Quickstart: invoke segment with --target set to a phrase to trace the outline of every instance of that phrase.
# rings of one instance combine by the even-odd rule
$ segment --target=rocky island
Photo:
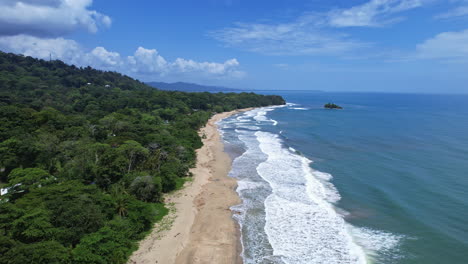
[[[327,109],[342,109],[344,108],[340,106],[333,103],[328,103],[324,105],[324,108]]]

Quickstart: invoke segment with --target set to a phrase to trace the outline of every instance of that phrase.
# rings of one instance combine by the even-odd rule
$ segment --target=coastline
[[[157,223],[150,234],[140,242],[138,250],[133,253],[128,262],[132,264],[159,263],[170,264],[201,263],[238,264],[242,263],[241,255],[240,232],[237,222],[233,219],[230,207],[241,202],[236,190],[237,184],[235,179],[228,177],[232,162],[228,154],[224,152],[224,146],[216,122],[233,115],[242,112],[251,110],[254,108],[247,108],[217,114],[210,118],[205,127],[199,129],[199,134],[207,136],[202,138],[203,146],[197,150],[197,160],[196,167],[190,170],[193,174],[193,180],[186,183],[183,189],[167,195],[164,200],[170,208],[170,212],[164,219]]]

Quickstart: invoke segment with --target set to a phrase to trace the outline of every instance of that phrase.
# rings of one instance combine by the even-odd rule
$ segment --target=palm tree
[[[114,202],[114,204],[117,214],[122,218],[127,216],[127,211],[128,205],[130,201],[130,198],[123,185],[119,184],[117,185],[112,186],[110,193]]]

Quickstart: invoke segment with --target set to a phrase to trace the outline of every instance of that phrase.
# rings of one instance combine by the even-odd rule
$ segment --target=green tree
[[[136,197],[140,200],[148,202],[160,202],[162,198],[161,193],[162,195],[162,185],[160,177],[142,176],[137,176],[132,182],[130,186],[130,192]]]
[[[52,238],[57,234],[58,230],[52,225],[50,221],[50,217],[47,212],[47,211],[42,208],[35,208],[23,215],[12,223],[12,229],[11,229],[13,238],[24,243],[30,243],[37,242],[45,240]]]
[[[55,182],[55,178],[46,171],[42,169],[36,168],[27,168],[25,169],[17,168],[10,173],[8,177],[8,185],[7,185],[9,189],[8,194],[15,199],[27,193],[33,189],[38,188],[49,185]]]
[[[65,264],[70,263],[70,254],[68,250],[63,246],[59,243],[55,241],[42,241],[37,243],[27,244],[17,244],[4,254],[5,255],[0,256],[0,263],[17,264],[31,263],[44,264]]]
[[[132,140],[129,140],[124,142],[118,149],[119,151],[125,155],[128,161],[128,168],[127,173],[129,173],[134,167],[136,163],[148,155],[149,153],[148,149],[144,148],[141,144],[136,141]]]
[[[15,220],[18,219],[23,215],[24,215],[25,211],[19,208],[15,205],[13,203],[7,202],[0,202],[0,235],[11,235],[12,225]]]
[[[106,226],[99,230],[98,232],[85,236],[73,251],[73,262],[78,264],[81,263],[91,264],[89,263],[102,264],[113,263],[117,264],[122,263],[126,263],[128,257],[136,246],[130,239],[119,232],[114,231],[110,227]]]
[[[37,154],[40,151],[35,147],[34,140],[30,137],[26,136],[22,138],[17,138],[13,137],[6,140],[0,143],[0,176],[3,172],[2,180],[6,181],[7,176],[13,169],[21,166],[30,167],[34,164]]]
[[[115,206],[115,210],[120,217],[123,217],[127,216],[128,212],[128,205],[131,200],[131,198],[128,194],[125,188],[122,184],[116,184],[112,186],[110,193]]]

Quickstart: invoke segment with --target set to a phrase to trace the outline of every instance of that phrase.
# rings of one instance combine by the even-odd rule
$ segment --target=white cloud
[[[273,24],[269,23],[237,23],[233,26],[210,32],[209,35],[219,41],[224,43],[228,46],[235,47],[254,52],[272,55],[336,55],[348,53],[351,51],[371,46],[372,45],[352,38],[348,35],[337,32],[338,28],[351,27],[371,27],[382,26],[402,20],[402,18],[395,15],[401,12],[416,8],[433,0],[372,0],[364,4],[345,9],[335,9],[321,13],[311,13],[305,14],[288,23]]]
[[[434,37],[427,40],[417,46],[416,58],[421,59],[435,59],[449,61],[464,62],[468,62],[468,28],[467,30],[456,32],[444,32],[439,34]]]
[[[238,70],[239,62],[235,59],[228,60],[222,63],[212,62],[198,62],[193,60],[180,58],[175,59],[173,62],[169,62],[158,53],[156,49],[146,49],[142,47],[139,47],[133,56],[129,56],[128,59],[129,69],[133,72],[139,74],[156,74],[160,76],[164,76],[173,74],[180,75],[184,75],[201,74],[205,76],[216,77],[229,77],[238,78],[243,77],[244,73]]]
[[[246,74],[239,70],[240,64],[236,59],[231,59],[221,63],[215,62],[199,62],[188,59],[178,58],[171,62],[168,61],[158,53],[156,49],[146,49],[140,46],[132,56],[123,57],[117,52],[108,51],[103,47],[97,47],[90,51],[84,49],[76,41],[62,38],[41,38],[24,35],[19,35],[15,36],[6,36],[0,37],[0,50],[11,52],[44,59],[49,59],[50,54],[53,59],[59,59],[78,66],[91,66],[100,69],[117,71],[129,74],[139,78],[149,80],[159,77],[169,77],[173,76],[188,80],[195,76],[209,78],[241,78]]]
[[[0,35],[12,35],[25,34],[44,37],[56,36],[60,36],[78,29],[84,29],[93,33],[97,32],[99,27],[109,27],[111,24],[111,18],[89,8],[92,4],[93,0],[24,0],[20,1],[8,0],[1,0],[0,5]]]
[[[177,58],[172,65],[181,72],[206,72],[210,74],[219,75],[223,75],[229,72],[233,69],[240,65],[237,59],[232,59],[228,60],[223,63],[205,62],[197,62],[192,60],[188,60],[181,58]]]
[[[168,67],[168,63],[163,57],[159,55],[156,49],[146,49],[140,46],[135,52],[133,56],[129,56],[128,59],[130,66],[130,71],[137,73],[157,73],[161,75],[165,75],[169,71]]]
[[[457,17],[468,16],[468,5],[466,6],[460,6],[451,10],[450,10],[447,12],[436,15],[435,18],[440,19],[444,19],[453,18]]]
[[[87,64],[91,65],[94,67],[104,69],[108,68],[113,69],[115,69],[121,66],[122,66],[123,62],[121,58],[119,53],[107,51],[104,47],[95,47],[90,53],[86,54],[87,56],[85,57],[87,61]]]
[[[235,59],[231,59],[224,62],[200,62],[188,59],[178,58],[171,62],[166,60],[156,49],[147,49],[140,46],[132,56],[122,56],[117,52],[109,51],[103,47],[97,47],[91,50],[84,49],[76,41],[60,37],[81,28],[93,33],[97,32],[100,27],[109,27],[112,23],[111,18],[94,10],[89,10],[94,0],[0,0],[0,50],[11,52],[44,59],[59,59],[78,66],[91,66],[99,69],[117,71],[129,74],[139,78],[148,79],[160,77],[171,77],[189,80],[194,76],[206,78],[241,78],[246,74],[239,70],[239,62]]]
[[[82,60],[83,54],[81,47],[76,41],[62,38],[43,39],[31,36],[23,35],[19,35],[15,36],[6,36],[0,37],[0,50],[16,53],[24,54],[25,55],[45,59],[49,59],[50,56],[55,59],[60,59],[73,64],[78,64]]]
[[[343,9],[333,10],[328,13],[328,24],[335,27],[373,27],[380,26],[396,22],[402,19],[401,17],[393,17],[394,14],[416,8],[422,6],[425,1],[423,0],[373,0],[364,4],[347,9]]]
[[[368,46],[368,44],[353,40],[343,34],[328,33],[315,27],[308,23],[304,23],[297,21],[292,23],[271,25],[267,24],[252,24],[240,23],[233,27],[211,32],[210,35],[216,39],[226,44],[227,46],[238,47],[249,51],[272,55],[330,55],[343,53],[358,48]]]

